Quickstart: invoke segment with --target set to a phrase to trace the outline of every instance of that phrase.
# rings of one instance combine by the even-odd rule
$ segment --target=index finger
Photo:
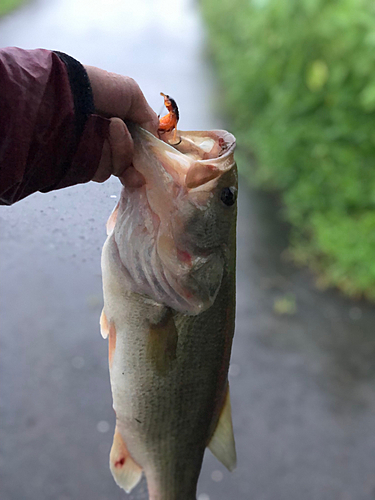
[[[124,94],[123,101],[124,111],[124,115],[123,119],[127,119],[136,123],[153,134],[157,136],[157,133],[159,122],[158,118],[156,114],[149,105],[144,95],[139,86],[135,81],[135,80],[129,77],[123,77],[127,89]]]
[[[132,78],[114,73],[110,73],[102,69],[90,66],[85,66],[90,81],[94,99],[94,104],[97,112],[110,118],[114,117],[118,117],[124,120],[129,120],[135,122],[152,133],[157,136],[158,120],[156,113],[152,110],[144,96],[138,84]]]

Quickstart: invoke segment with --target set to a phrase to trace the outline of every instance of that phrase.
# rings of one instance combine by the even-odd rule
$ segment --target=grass
[[[10,12],[22,4],[25,3],[25,0],[0,0],[0,16],[4,15]]]

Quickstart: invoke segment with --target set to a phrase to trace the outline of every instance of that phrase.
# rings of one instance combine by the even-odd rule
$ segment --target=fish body
[[[237,172],[233,158],[234,136],[223,131],[204,132],[181,132],[181,142],[174,148],[135,125],[130,129],[135,143],[134,167],[143,179],[123,188],[120,200],[107,225],[108,235],[102,254],[104,305],[101,321],[102,335],[109,338],[109,359],[113,406],[116,413],[116,429],[110,457],[110,467],[116,482],[128,492],[137,484],[143,471],[146,476],[150,500],[195,500],[197,483],[206,446],[230,469],[234,468],[236,460],[227,377],[234,327],[235,309],[236,206]]]

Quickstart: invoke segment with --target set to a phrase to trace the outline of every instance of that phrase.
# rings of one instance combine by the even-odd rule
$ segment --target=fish
[[[108,338],[109,371],[116,422],[113,443],[110,453],[110,469],[117,484],[129,493],[145,474],[150,500],[195,500],[198,480],[206,447],[231,471],[237,464],[229,392],[228,375],[235,320],[236,225],[238,180],[234,152],[236,142],[233,135],[223,130],[179,132],[179,142],[171,144],[171,135],[165,134],[161,140],[135,124],[127,124],[134,141],[134,157],[118,203],[107,222],[107,237],[101,255],[104,306],[100,319],[102,337]]]

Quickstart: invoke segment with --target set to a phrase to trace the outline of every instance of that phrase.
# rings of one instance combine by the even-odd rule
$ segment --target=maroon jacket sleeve
[[[92,93],[88,77],[82,65],[76,60],[65,54],[52,52],[44,49],[26,50],[15,48],[0,49],[0,204],[11,204],[36,191],[46,192],[91,180],[97,170],[104,141],[108,134],[109,120],[95,114]]]

